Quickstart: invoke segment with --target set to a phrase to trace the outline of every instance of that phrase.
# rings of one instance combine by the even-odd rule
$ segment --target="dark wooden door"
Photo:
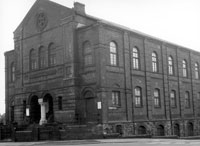
[[[86,122],[93,122],[97,121],[97,110],[95,100],[94,98],[86,98]]]

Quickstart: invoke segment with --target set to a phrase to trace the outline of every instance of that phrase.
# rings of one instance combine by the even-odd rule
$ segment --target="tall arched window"
[[[87,41],[83,43],[83,50],[84,60],[84,64],[85,66],[93,64],[92,63],[92,52],[91,45],[89,41]]]
[[[199,65],[196,61],[195,66],[195,78],[198,79],[199,79]]]
[[[117,51],[117,47],[116,43],[112,41],[111,43],[110,41],[110,64],[114,66],[117,66],[117,62],[118,64],[117,59],[117,54],[118,56]]]
[[[11,75],[10,73],[11,77],[11,82],[14,82],[15,80],[15,67],[14,63],[15,62],[11,63],[11,69],[10,67],[11,71]]]
[[[49,52],[49,65],[52,66],[56,64],[56,48],[54,43],[50,43],[48,48]]]
[[[38,67],[37,66],[36,53],[34,49],[31,49],[30,54],[30,70],[34,70]]]
[[[182,63],[182,65],[183,77],[187,77],[187,64],[186,60],[183,60]]]
[[[171,107],[176,107],[176,94],[175,90],[172,90],[170,94],[170,99]]]
[[[168,71],[169,75],[173,75],[174,73],[174,68],[173,59],[170,55],[168,58]]]
[[[139,51],[135,46],[132,51],[133,55],[132,53],[133,57],[133,69],[137,69],[138,71],[139,67]]]
[[[188,91],[186,91],[185,94],[185,106],[186,108],[190,108],[190,96]]]
[[[154,72],[158,72],[158,58],[156,52],[153,52],[152,55],[152,71]]]
[[[156,107],[160,107],[161,106],[160,101],[160,90],[159,89],[155,89],[154,92],[154,106]]]
[[[136,87],[135,90],[135,106],[138,107],[142,107],[142,91],[141,87]]]
[[[46,65],[45,54],[45,50],[43,46],[42,45],[39,49],[39,66],[40,68],[44,68]]]

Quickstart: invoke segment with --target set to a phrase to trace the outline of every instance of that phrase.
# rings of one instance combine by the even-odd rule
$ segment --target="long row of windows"
[[[117,66],[118,64],[118,58],[117,45],[114,41],[110,42],[110,64],[113,66]],[[135,47],[132,50],[132,63],[133,69],[138,70],[140,69],[140,56],[139,49]],[[152,52],[151,57],[152,68],[152,72],[159,72],[159,63],[158,56],[156,52]],[[172,56],[169,56],[168,59],[168,74],[170,75],[174,75],[174,61]],[[184,58],[184,60],[182,60],[182,71],[183,77],[188,77],[188,69],[187,62]],[[198,79],[199,79],[199,64],[196,62],[194,66],[195,66],[195,70],[194,68],[195,74],[195,78]]]
[[[54,43],[50,43],[48,47],[48,63],[47,61],[46,57],[47,59],[47,57],[45,53],[45,49],[42,45],[39,49],[39,54],[38,52],[39,56],[38,54],[39,57],[37,61],[37,56],[36,51],[35,49],[31,49],[30,52],[29,63],[30,61],[30,70],[34,70],[38,68],[43,68],[48,66],[46,65],[52,66],[56,64],[56,48]]]
[[[143,107],[143,103],[142,88],[140,87],[135,87],[134,92],[134,99],[135,107]],[[156,88],[155,90],[154,88],[153,95],[153,99],[154,107],[156,108],[160,108],[161,106],[161,100],[160,89]],[[112,106],[116,107],[120,107],[121,106],[120,91],[112,91]],[[170,107],[174,108],[178,107],[177,106],[176,91],[175,90],[171,90],[169,97],[170,95]],[[184,96],[185,102],[185,108],[189,108],[191,107],[190,102],[190,93],[187,91],[186,91]]]

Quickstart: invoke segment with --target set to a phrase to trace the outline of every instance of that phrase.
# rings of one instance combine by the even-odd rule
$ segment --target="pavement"
[[[143,139],[104,139],[86,140],[75,140],[57,141],[48,141],[30,142],[0,142],[0,146],[81,146],[79,145],[84,146],[200,146],[200,139],[196,140],[192,140],[174,139],[146,139],[141,138]]]

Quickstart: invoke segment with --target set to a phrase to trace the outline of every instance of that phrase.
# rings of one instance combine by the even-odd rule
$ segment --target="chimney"
[[[74,2],[74,9],[77,13],[82,14],[86,15],[85,14],[85,5],[81,3],[77,2]]]

